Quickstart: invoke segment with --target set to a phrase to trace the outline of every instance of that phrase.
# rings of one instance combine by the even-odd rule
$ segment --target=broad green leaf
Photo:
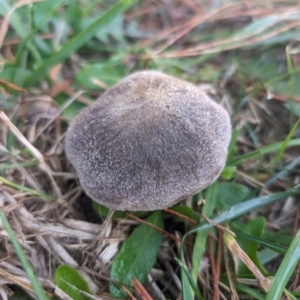
[[[227,182],[216,182],[215,185],[216,186],[215,191],[215,207],[219,210],[217,211],[229,209],[234,205],[242,202],[249,199],[254,196],[252,191],[250,189],[243,185],[235,183]]]
[[[55,272],[54,279],[56,285],[73,299],[76,300],[85,300],[90,299],[81,292],[82,291],[87,292],[85,293],[91,294],[90,288],[89,288],[88,284],[81,274],[74,268],[70,266],[66,265],[60,265],[56,270]]]
[[[244,234],[247,234],[254,237],[260,238],[264,231],[265,223],[265,219],[261,216],[251,220],[245,224],[239,221],[232,222],[230,225],[235,232],[240,232]],[[244,239],[237,237],[237,241],[240,246],[261,271],[266,274],[266,272],[259,261],[257,252],[258,250],[258,242]],[[242,276],[246,274],[251,276],[252,272],[241,262],[239,262],[238,270],[238,274]]]
[[[142,224],[136,228],[123,244],[119,252],[113,262],[111,270],[111,278],[120,283],[129,287],[131,284],[131,280],[135,277],[142,283],[144,282],[148,274],[156,261],[157,254],[161,243],[162,237],[161,233],[146,224]],[[162,212],[156,211],[147,218],[146,221],[158,227],[163,228]],[[111,283],[109,284],[110,292],[113,297],[118,298],[124,298],[126,294],[121,286]]]

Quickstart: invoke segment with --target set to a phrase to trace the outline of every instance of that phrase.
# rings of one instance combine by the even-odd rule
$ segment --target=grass
[[[140,297],[147,299],[177,299],[180,294],[184,300],[199,299],[298,299],[300,283],[299,268],[299,233],[300,211],[299,203],[300,97],[300,79],[299,48],[300,18],[297,1],[224,1],[216,5],[214,1],[175,0],[167,3],[156,1],[104,1],[82,0],[76,6],[65,0],[25,1],[13,3],[3,0],[0,4],[0,160],[0,215],[1,219],[0,262],[1,296],[5,299],[45,299],[50,298],[63,299],[71,296],[75,299],[114,299],[108,286],[116,284],[129,298]],[[94,210],[92,202],[82,191],[75,173],[64,155],[64,135],[71,120],[86,106],[128,74],[141,69],[156,69],[196,84],[227,109],[230,114],[234,131],[225,171],[219,180],[203,191],[172,209],[163,211],[164,230],[150,224],[146,225],[144,236],[155,230],[164,236],[161,245],[147,246],[152,258],[143,257],[135,245],[136,256],[156,262],[147,278],[142,266],[135,266],[147,281],[141,283],[135,278],[131,285],[115,282],[111,277],[110,269],[132,274],[129,266],[115,268],[114,258],[119,256],[121,244],[125,250],[138,243],[130,233],[150,214],[116,214],[101,208]],[[54,277],[67,284],[57,286]],[[67,268],[69,276],[58,272]]]

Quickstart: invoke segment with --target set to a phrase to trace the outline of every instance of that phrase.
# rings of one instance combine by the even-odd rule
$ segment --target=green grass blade
[[[286,148],[288,143],[291,139],[300,123],[300,118],[293,127],[292,129],[287,136],[284,141],[283,141],[281,146],[279,150],[274,159],[273,164],[273,165],[277,164],[280,160]]]
[[[291,276],[296,266],[300,259],[300,230],[299,230],[293,240],[279,268],[276,273],[275,277],[273,278],[271,286],[269,291],[266,296],[265,300],[280,300],[283,292],[287,283]]]
[[[31,267],[16,237],[15,236],[13,231],[9,224],[9,223],[2,210],[0,208],[0,217],[4,228],[7,232],[9,236],[11,242],[16,252],[16,253],[20,260],[24,269],[27,274],[29,279],[36,294],[38,299],[43,300],[48,300],[50,299],[46,296],[45,292],[40,284]]]
[[[207,229],[204,231],[198,232],[196,238],[194,245],[193,253],[192,258],[192,277],[195,282],[197,279],[199,267],[203,254],[206,248],[206,240],[208,233]],[[210,217],[213,213],[214,207],[215,209],[216,195],[217,184],[215,181],[208,189],[206,197],[206,201],[203,208],[202,214],[207,217]]]
[[[216,224],[224,223],[239,217],[254,210],[259,208],[270,204],[283,198],[293,195],[300,194],[300,188],[298,187],[285,192],[274,193],[274,194],[257,197],[247,201],[234,205],[229,209],[225,210],[213,218],[212,219],[213,223],[218,223]],[[196,232],[203,231],[207,231],[215,226],[211,223],[202,222],[197,226],[185,234],[182,239],[180,250],[180,255],[182,262],[184,257],[183,252],[183,246],[184,242],[188,235]]]
[[[40,163],[37,161],[27,161],[29,162],[16,163],[8,164],[4,164],[0,165],[0,170],[12,169],[28,167],[32,166],[36,166]]]
[[[194,295],[193,291],[189,282],[189,280],[186,272],[185,271],[184,267],[181,264],[180,268],[181,278],[182,294],[183,300],[186,300],[193,299]]]
[[[19,185],[4,178],[0,176],[0,182],[17,190],[24,192],[29,193],[33,195],[38,196],[45,199],[52,201],[55,200],[54,198],[48,195],[30,188]]]
[[[270,85],[282,80],[292,75],[296,74],[300,71],[300,67],[296,67],[298,68],[294,68],[292,71],[284,73],[285,74],[281,74],[273,78],[266,82],[265,81],[265,85],[266,87],[270,86]]]
[[[286,253],[287,249],[287,247],[279,245],[273,242],[264,240],[264,239],[251,236],[247,234],[235,232],[236,236],[243,239],[256,242],[276,252],[284,255]]]
[[[271,178],[266,182],[265,183],[265,187],[268,187],[275,183],[278,180],[282,179],[287,178],[288,174],[300,164],[300,156],[287,165],[282,169],[274,176]]]
[[[188,269],[186,265],[178,259],[176,257],[175,259],[180,266],[181,268],[181,272],[184,273],[183,279],[184,278],[186,279],[184,280],[189,282],[189,284],[186,283],[185,286],[185,292],[184,299],[193,299],[194,297],[190,288],[189,289],[189,285],[198,298],[202,300],[203,298],[200,293],[197,287],[196,281],[193,279],[191,274],[190,274]]]
[[[300,188],[297,187],[284,192],[274,193],[274,194],[257,197],[253,199],[237,204],[233,206],[229,209],[222,212],[212,219],[213,222],[218,224],[227,222],[234,219],[239,217],[254,210],[265,206],[284,198],[288,197],[288,196],[300,194]],[[185,234],[182,243],[189,234],[209,229],[213,227],[213,225],[209,223],[202,223]]]
[[[249,295],[255,299],[259,300],[263,300],[265,299],[263,294],[260,293],[256,290],[247,286],[243,285],[244,284],[235,283],[235,287],[239,290]]]
[[[62,61],[67,58],[70,54],[77,50],[94,36],[94,34],[104,27],[116,17],[120,14],[126,10],[136,2],[139,0],[121,0],[114,6],[104,14],[83,31],[78,34],[73,38],[68,41],[58,52],[43,62],[25,81],[24,85],[29,86],[36,82],[40,78],[45,75],[48,69],[52,66]]]
[[[229,161],[227,164],[228,165],[232,166],[237,165],[246,160],[257,158],[263,155],[274,152],[279,151],[283,144],[284,144],[284,140],[283,142],[279,142],[265,147],[260,148],[262,149],[257,150],[247,153]],[[286,143],[285,148],[296,146],[300,146],[300,139],[292,139],[294,140],[290,140]]]

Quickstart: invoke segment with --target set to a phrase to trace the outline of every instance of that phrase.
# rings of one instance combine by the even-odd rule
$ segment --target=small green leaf
[[[123,244],[119,252],[113,262],[111,270],[111,278],[129,287],[134,276],[142,283],[144,282],[148,274],[155,263],[157,254],[161,243],[162,234],[153,228],[145,224],[142,224],[136,228]],[[156,211],[149,216],[146,221],[158,227],[163,228],[163,223],[161,211]],[[127,295],[122,288],[115,284],[111,283],[109,287],[111,295],[116,298],[123,298]]]
[[[72,298],[72,299],[77,300],[85,300],[89,299],[88,297],[84,295],[81,291],[91,294],[90,288],[89,288],[88,284],[80,273],[74,268],[70,266],[66,265],[61,265],[56,269],[55,273],[54,280],[57,286]]]

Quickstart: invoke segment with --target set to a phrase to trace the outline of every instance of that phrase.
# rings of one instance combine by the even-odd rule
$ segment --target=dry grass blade
[[[170,209],[167,208],[163,210],[169,213],[177,216],[189,222],[194,225],[197,225],[198,223],[192,219],[182,214],[171,209]]]
[[[15,276],[9,273],[2,269],[0,269],[0,274],[7,280],[12,283],[16,284],[21,287],[28,291],[33,292],[33,288],[32,287],[29,283],[25,283],[17,276]]]
[[[8,87],[8,88],[22,93],[26,93],[27,91],[27,90],[12,83],[0,78],[0,84],[1,84]],[[1,62],[0,64],[1,66]],[[1,72],[1,68],[0,70]]]
[[[153,299],[149,294],[147,291],[139,281],[135,278],[133,278],[133,285],[136,291],[142,299],[143,300],[153,300]]]
[[[259,282],[261,287],[267,292],[269,289],[271,284],[271,280],[270,279],[265,277],[252,261],[249,257],[242,249],[238,244],[234,238],[234,237],[229,234],[226,231],[224,234],[224,238],[226,246],[230,249],[231,253],[243,262],[248,268]]]
[[[18,139],[21,143],[23,143],[32,154],[40,163],[41,170],[45,172],[48,176],[50,180],[57,197],[61,198],[61,193],[60,189],[56,183],[51,173],[52,172],[50,168],[46,163],[42,154],[28,141],[18,128],[14,125],[3,111],[0,111],[0,118],[10,129]]]
[[[163,54],[155,54],[145,55],[141,56],[141,59],[150,59],[167,58],[171,58],[188,57],[214,53],[231,50],[247,46],[263,41],[287,31],[300,26],[300,22],[292,22],[292,23],[282,27],[278,29],[271,30],[270,32],[257,36],[251,37],[246,37],[239,42],[237,42],[233,39],[222,41],[216,46],[211,48],[211,43],[205,43],[200,46],[193,47],[187,48],[183,50],[171,52]]]
[[[228,249],[224,244],[224,248],[223,246],[225,256],[224,257],[225,267],[229,282],[230,286],[230,291],[231,299],[234,300],[239,300],[239,297],[235,287],[234,284],[231,274],[231,271],[229,265],[229,256]],[[225,285],[221,283],[220,285],[223,286]]]
[[[160,41],[167,40],[164,44],[157,49],[152,50],[150,54],[142,55],[141,59],[171,58],[192,56],[220,52],[247,46],[260,42],[295,28],[299,27],[299,21],[295,18],[290,18],[298,8],[297,4],[290,3],[285,5],[279,1],[274,2],[267,4],[256,1],[244,1],[227,4],[224,4],[214,10],[197,12],[192,18],[187,21],[180,22],[179,25],[173,26],[158,34],[155,38],[142,43],[141,48]],[[201,24],[204,25],[208,22],[214,22],[227,20],[229,21],[240,18],[255,19],[273,17],[273,21],[257,27],[247,33],[232,35],[228,38],[215,39],[210,42],[200,42],[200,45],[187,47],[181,50],[167,52],[161,53],[176,42],[181,38],[186,36],[193,29]],[[277,15],[279,8],[281,13]]]

